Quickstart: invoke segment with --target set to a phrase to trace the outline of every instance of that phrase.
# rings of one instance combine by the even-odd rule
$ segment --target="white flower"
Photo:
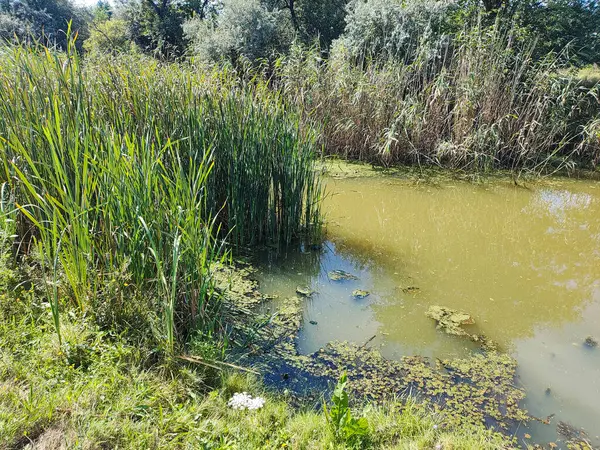
[[[244,409],[254,410],[259,409],[263,407],[265,403],[265,399],[261,397],[257,397],[253,398],[252,396],[245,392],[241,393],[235,393],[228,403],[228,406],[233,409],[240,410],[246,410]]]

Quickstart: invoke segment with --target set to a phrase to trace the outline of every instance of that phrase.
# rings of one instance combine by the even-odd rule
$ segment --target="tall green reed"
[[[214,265],[228,256],[227,243],[243,246],[271,241],[288,242],[303,233],[317,231],[320,188],[314,169],[316,135],[284,101],[261,82],[243,84],[226,71],[205,71],[192,66],[166,65],[142,57],[81,61],[72,41],[66,53],[58,53],[42,47],[6,47],[0,69],[0,151],[3,163],[0,179],[12,188],[20,211],[21,239],[33,243],[22,247],[25,254],[35,245],[41,257],[40,271],[53,279],[47,282],[57,333],[60,329],[59,305],[69,303],[83,313],[96,314],[109,308],[112,320],[130,327],[134,319],[128,315],[133,303],[143,310],[165,352],[172,353],[191,331],[199,330],[213,335],[223,328],[219,296],[213,295],[212,276]],[[108,294],[107,286],[115,285],[120,295]]]

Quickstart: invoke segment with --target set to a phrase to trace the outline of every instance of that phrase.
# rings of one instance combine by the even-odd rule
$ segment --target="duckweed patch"
[[[449,308],[434,305],[427,310],[425,314],[437,322],[437,329],[441,330],[449,334],[459,336],[468,336],[469,334],[463,329],[463,325],[470,325],[475,324],[474,319],[469,314],[459,311],[453,310]]]
[[[258,289],[258,284],[252,277],[256,270],[252,265],[239,261],[234,264],[230,265],[221,264],[216,267],[213,273],[215,291],[225,300],[225,304],[230,306],[230,309],[241,308],[244,310],[251,308],[263,303],[268,297],[261,293]]]
[[[299,355],[296,346],[297,336],[302,327],[303,299],[296,296],[278,301],[279,309],[273,314],[262,314],[262,320],[268,323],[256,334],[255,351],[243,355],[241,359],[263,374],[266,382],[277,389],[284,390],[299,403],[313,402],[317,405],[324,389],[331,388],[342,373],[347,372],[350,394],[366,402],[383,403],[391,397],[411,396],[428,406],[443,417],[443,426],[449,428],[462,428],[486,426],[510,442],[510,432],[521,422],[529,421],[531,417],[518,405],[525,397],[524,390],[517,386],[516,379],[517,362],[512,358],[500,352],[488,350],[464,359],[432,360],[418,356],[405,357],[398,361],[386,359],[376,349],[345,342],[331,342],[324,348],[310,355]],[[473,321],[468,314],[461,314],[443,308],[436,311],[445,327],[457,327]],[[253,298],[256,285],[247,285],[251,290],[242,298]],[[458,332],[462,335],[471,336],[465,332]]]
[[[426,311],[425,315],[437,322],[437,329],[442,331],[450,335],[467,337],[479,345],[484,349],[490,351],[498,351],[497,344],[486,336],[481,334],[469,333],[462,326],[469,325],[475,325],[475,320],[467,313],[458,311],[445,307],[433,305]]]
[[[357,299],[363,299],[369,296],[370,294],[370,292],[365,290],[357,289],[352,292],[352,296]]]
[[[296,291],[297,294],[303,297],[309,297],[313,295],[315,293],[310,287],[306,286],[297,286]]]
[[[358,280],[358,277],[352,274],[342,270],[334,270],[329,272],[328,273],[328,278],[332,281],[357,280]]]
[[[420,292],[420,288],[415,286],[407,286],[409,287],[402,288],[402,292],[408,294],[415,294]]]
[[[515,385],[516,362],[508,356],[495,352],[475,355],[471,358],[431,362],[426,358],[416,356],[403,358],[399,361],[386,360],[378,351],[347,343],[335,342],[309,357],[303,368],[309,372],[335,378],[343,371],[347,371],[353,394],[371,401],[380,402],[391,396],[414,395],[443,415],[445,424],[450,427],[488,425],[505,434],[519,422],[529,420],[528,413],[519,407],[519,402],[525,398],[524,391]]]
[[[585,431],[577,428],[563,421],[559,421],[556,426],[556,428],[558,435],[565,439],[566,444],[568,449],[573,450],[593,450],[592,446],[589,443],[589,437]]]

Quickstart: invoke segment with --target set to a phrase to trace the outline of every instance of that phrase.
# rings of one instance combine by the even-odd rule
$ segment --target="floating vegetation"
[[[353,394],[372,401],[382,401],[391,396],[411,393],[430,405],[435,411],[443,414],[445,423],[450,426],[467,426],[493,423],[497,430],[507,432],[516,424],[529,419],[528,413],[519,407],[519,403],[525,396],[524,391],[515,386],[516,361],[509,356],[495,352],[475,355],[471,358],[432,362],[426,358],[416,356],[403,358],[399,361],[386,360],[378,351],[347,343],[335,342],[309,357],[301,360],[301,368],[311,374],[335,379],[343,371],[347,372]]]
[[[470,334],[469,336],[472,341],[478,344],[482,349],[490,351],[498,351],[499,348],[496,342],[490,339],[486,336],[482,334]]]
[[[296,339],[302,324],[302,298],[296,296],[280,300],[278,313],[271,317],[267,325],[255,333],[254,351],[243,355],[244,363],[265,374],[265,381],[288,391],[289,395],[298,399],[317,399],[324,389],[344,372],[347,373],[352,395],[375,402],[382,402],[393,396],[411,395],[428,405],[443,417],[444,425],[450,427],[491,426],[509,441],[509,433],[518,423],[530,420],[530,416],[519,405],[525,396],[524,390],[518,387],[516,380],[517,362],[508,355],[484,347],[484,352],[464,359],[432,360],[418,356],[405,357],[398,361],[388,360],[375,349],[344,342],[333,342],[311,355],[299,355],[296,346]],[[474,322],[469,315],[439,307],[431,311],[432,315],[439,318],[446,328],[452,324],[459,326]],[[253,285],[248,285],[252,290],[243,298],[253,298]],[[464,333],[472,339],[484,337]],[[308,321],[312,325],[317,325],[317,321]]]
[[[471,336],[461,327],[464,325],[471,325],[475,323],[474,319],[469,314],[440,306],[432,306],[425,312],[426,316],[431,318],[437,322],[437,329],[441,330],[448,334],[459,336]]]
[[[381,168],[360,162],[354,161],[350,161],[339,159],[330,159],[322,163],[321,171],[327,174],[328,177],[337,179],[375,177],[380,177],[384,173],[390,175],[395,175],[403,173],[394,168]]]
[[[352,292],[352,296],[357,299],[363,299],[369,296],[370,294],[370,292],[365,290],[357,289]]]
[[[590,348],[594,348],[598,346],[598,342],[594,337],[590,336],[588,336],[584,341],[584,345]]]
[[[484,349],[490,351],[497,351],[498,348],[496,343],[482,334],[472,334],[467,332],[463,327],[465,325],[471,325],[475,324],[474,319],[467,313],[450,309],[450,308],[438,306],[432,306],[425,312],[426,316],[434,319],[437,323],[437,329],[441,330],[450,335],[461,336],[467,337],[479,345]]]
[[[402,288],[402,292],[409,294],[415,294],[420,292],[420,288],[415,286],[407,286],[409,287]]]
[[[236,265],[231,265],[221,264],[215,265],[213,276],[215,286],[215,290],[226,298],[228,304],[232,305],[233,309],[240,308],[246,309],[260,304],[265,301],[265,297],[258,289],[258,283],[250,277],[255,272],[255,268],[248,264],[237,262]]]
[[[310,287],[306,286],[297,286],[296,289],[296,293],[304,297],[308,297],[312,296],[315,292]]]
[[[358,277],[345,271],[341,270],[333,270],[328,273],[328,278],[333,281],[354,280],[358,280]]]
[[[566,443],[568,449],[575,450],[593,450],[593,448],[589,442],[589,438],[585,431],[577,428],[563,421],[558,421],[556,428],[558,434],[565,439]]]

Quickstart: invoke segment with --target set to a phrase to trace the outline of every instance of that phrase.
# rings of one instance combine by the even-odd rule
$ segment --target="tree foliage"
[[[22,39],[29,37],[40,41],[47,45],[56,45],[63,48],[67,45],[66,33],[70,22],[72,31],[80,34],[81,38],[80,43],[87,35],[87,24],[90,16],[84,9],[76,7],[70,0],[0,0],[0,35],[5,38],[15,35]]]
[[[333,40],[337,38],[343,33],[345,26],[345,19],[348,2],[350,0],[263,0],[263,3],[269,8],[275,8],[285,12],[288,16],[299,38],[306,43],[311,44],[318,39],[322,47],[327,48]]]
[[[90,35],[84,44],[84,48],[88,54],[96,56],[108,54],[114,55],[124,53],[129,53],[135,50],[135,45],[132,41],[127,23],[121,19],[113,19],[95,22],[91,27]]]
[[[546,2],[535,1],[522,2],[517,9],[518,22],[522,24],[537,41],[537,54],[544,55],[551,51],[557,53],[567,51],[568,55],[578,64],[600,63],[600,9],[596,1],[582,0],[550,0]]]
[[[416,48],[423,39],[430,39],[438,35],[450,9],[452,4],[446,1],[414,0],[408,2],[400,0],[352,0],[349,5],[345,32],[340,42],[354,59],[374,58],[393,59],[401,59],[410,58]]]
[[[277,53],[286,51],[293,39],[292,25],[282,10],[270,10],[258,0],[230,0],[224,3],[222,10],[218,13],[213,21],[207,21],[196,17],[185,24],[185,33],[191,44],[191,49],[194,54],[207,61],[217,61],[224,58],[228,58],[234,61],[240,56],[251,60],[268,58]]]
[[[184,56],[188,44],[184,36],[183,25],[186,20],[196,17],[202,20],[213,16],[219,5],[218,0],[121,0],[119,11],[123,19],[128,23],[130,35],[139,48],[158,57],[172,59]]]
[[[87,9],[75,6],[72,0],[0,0],[0,39],[5,40],[33,38],[47,45],[66,46],[65,32],[70,22],[73,31],[79,32],[79,44],[92,32],[90,48],[101,49],[111,39],[119,41],[129,39],[141,50],[161,58],[174,59],[185,57],[189,51],[211,61],[242,56],[252,59],[266,58],[277,52],[287,52],[292,42],[311,45],[318,41],[322,49],[327,50],[336,39],[355,58],[401,59],[408,57],[419,42],[442,36],[450,40],[464,29],[494,27],[500,22],[507,29],[515,30],[515,38],[535,45],[534,56],[537,60],[550,52],[562,54],[574,64],[580,66],[600,63],[600,0],[117,0],[112,5],[106,0],[99,0],[96,7]],[[110,19],[118,19],[118,22],[97,26]],[[109,40],[103,39],[102,34],[112,36]],[[116,49],[126,48],[119,44]]]
[[[457,29],[478,22],[493,27],[497,19],[507,28],[518,29],[520,38],[536,45],[534,54],[537,59],[542,58],[550,52],[561,53],[576,65],[595,64],[600,63],[600,8],[597,0],[490,0],[484,3],[480,0],[458,0],[457,6],[452,14],[452,20]]]
[[[0,13],[0,40],[4,41],[23,40],[27,35],[29,27],[28,23],[24,21],[20,20],[13,16],[9,14],[4,13]]]

